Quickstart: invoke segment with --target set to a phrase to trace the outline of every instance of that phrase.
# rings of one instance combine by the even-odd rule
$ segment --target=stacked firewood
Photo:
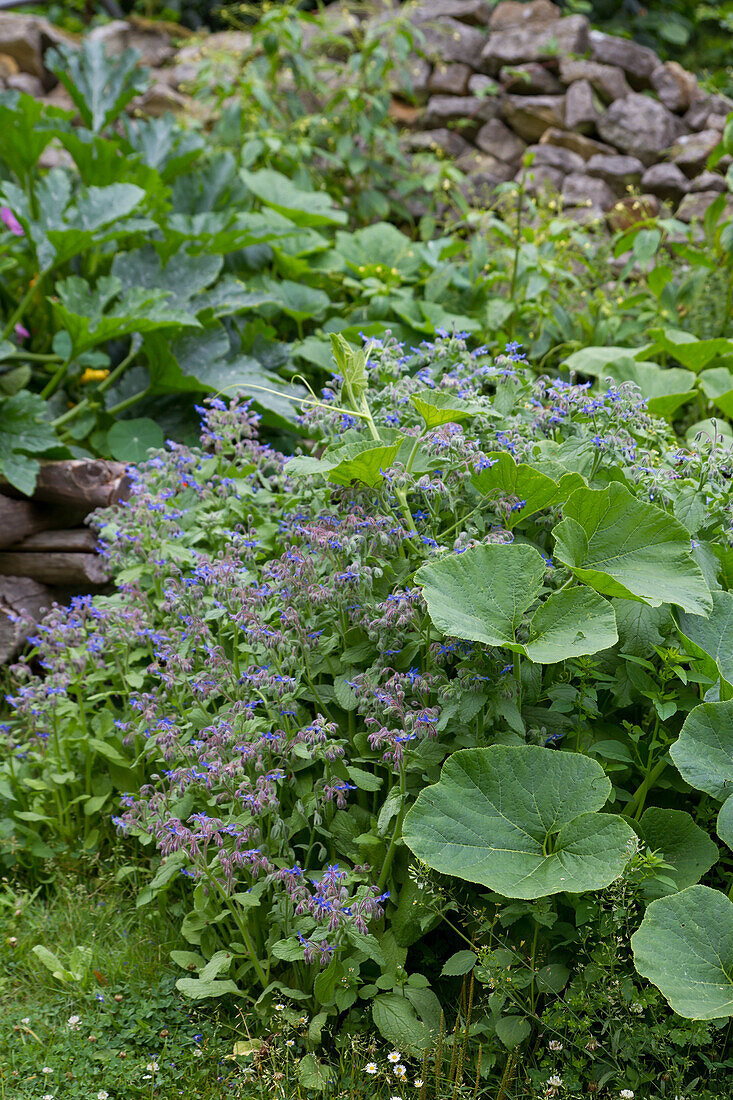
[[[32,498],[25,497],[7,483],[0,482],[0,662],[6,661],[15,654],[44,609],[76,593],[97,591],[109,581],[105,561],[97,552],[95,533],[83,523],[87,516],[97,508],[110,506],[126,498],[129,488],[124,464],[102,460],[71,460],[43,464]]]

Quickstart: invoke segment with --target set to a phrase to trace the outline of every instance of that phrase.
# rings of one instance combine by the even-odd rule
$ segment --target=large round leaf
[[[667,808],[651,807],[645,811],[639,823],[639,831],[648,848],[660,855],[670,866],[663,874],[675,884],[677,891],[697,883],[700,879],[717,861],[719,854],[717,846],[703,829],[698,826],[687,812]],[[655,898],[674,892],[674,887],[655,879],[651,879],[643,885],[646,898]]]
[[[639,973],[658,987],[675,1012],[689,1019],[716,1019],[733,1016],[733,903],[722,893],[700,885],[695,885],[650,904],[640,928],[632,937],[635,964]]]
[[[564,891],[577,892],[603,888],[620,875],[628,858],[627,845],[634,833],[619,816],[597,813],[609,796],[612,787],[599,763],[581,755],[531,746],[492,746],[455,752],[445,764],[439,783],[423,790],[404,820],[403,836],[407,844],[419,859],[435,870],[484,885],[507,897],[534,898]]]
[[[611,647],[618,641],[615,614],[610,602],[591,589],[583,586],[576,586],[550,595],[537,609],[530,622],[530,636],[523,650],[533,662],[548,664],[583,655],[592,654]]]
[[[545,563],[537,550],[525,544],[481,545],[424,566],[416,573],[416,582],[421,585],[431,619],[445,635],[518,650],[514,635],[524,613],[539,595],[546,568]]]
[[[556,541],[555,556],[572,570],[578,578],[605,595],[639,599],[653,607],[670,602],[694,614],[706,614],[712,609],[712,599],[700,568],[692,558],[690,536],[682,524],[660,508],[637,499],[622,485],[613,483],[603,490],[577,489],[563,506],[563,520],[552,530]]]
[[[733,683],[733,594],[723,591],[714,591],[712,595],[713,607],[708,616],[693,615],[682,612],[679,616],[679,629],[690,645],[690,649],[694,656],[705,656],[710,658],[715,665],[718,673],[729,683]],[[717,676],[714,670],[711,675]]]
[[[680,774],[694,788],[705,792],[722,801],[727,799],[733,792],[733,701],[717,701],[697,705],[687,717],[682,727],[679,738],[670,748],[670,754]]]

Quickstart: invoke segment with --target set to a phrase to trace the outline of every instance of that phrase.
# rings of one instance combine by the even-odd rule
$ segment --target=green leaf
[[[661,855],[672,868],[664,870],[664,875],[675,883],[677,891],[695,884],[717,862],[719,855],[717,846],[703,829],[696,825],[690,814],[680,810],[652,807],[645,811],[639,823],[639,831],[648,848]],[[649,879],[642,884],[646,898],[655,898],[673,892],[673,888],[655,879]]]
[[[302,1057],[298,1065],[298,1079],[304,1087],[318,1091],[324,1091],[328,1085],[329,1077],[329,1067],[320,1063],[314,1054],[310,1053]]]
[[[551,594],[541,605],[531,619],[529,639],[524,648],[526,655],[534,662],[548,664],[610,648],[618,641],[614,610],[611,604],[597,593],[585,587],[575,587]]]
[[[733,792],[733,701],[715,701],[701,704],[693,708],[686,718],[677,741],[672,744],[669,751],[675,765],[682,776],[694,789],[704,791],[720,801],[726,800]]]
[[[531,1025],[527,1019],[516,1016],[508,1016],[497,1019],[495,1026],[496,1035],[506,1048],[513,1049],[519,1046],[531,1033]]]
[[[563,492],[558,483],[534,467],[516,461],[507,451],[491,452],[486,456],[492,464],[471,477],[471,483],[481,495],[495,499],[503,497],[516,498],[524,504],[515,512],[508,512],[501,522],[510,529],[532,514],[550,507],[564,499],[583,482],[579,476],[570,475],[562,478]]]
[[[47,52],[44,57],[45,66],[57,75],[71,97],[86,127],[96,133],[102,130],[119,116],[130,101],[148,85],[147,73],[137,67],[140,57],[137,51],[128,49],[116,57],[107,57],[103,43],[85,39],[80,48],[65,45]]]
[[[411,851],[434,870],[481,884],[505,896],[529,899],[566,891],[573,893],[604,888],[621,874],[628,858],[627,846],[634,833],[619,816],[597,813],[607,800],[612,787],[601,766],[586,756],[527,745],[518,747],[494,745],[486,748],[460,750],[452,755],[443,767],[440,782],[423,790],[404,820],[403,837]]]
[[[441,391],[424,390],[410,395],[410,400],[424,421],[427,429],[432,429],[447,423],[457,423],[477,414],[491,415],[491,409],[483,410],[476,402],[472,403],[458,397],[454,394]]]
[[[652,362],[645,361],[638,353],[640,349],[604,348],[586,348],[572,354],[566,361],[565,367],[599,379],[602,383],[608,378],[619,386],[629,382],[636,384],[648,402],[648,409],[654,415],[670,417],[675,410],[695,396],[696,377],[693,372],[677,368],[663,368]]]
[[[107,434],[107,445],[113,458],[130,463],[138,463],[147,459],[149,449],[158,449],[164,447],[165,437],[163,432],[156,422],[149,418],[136,418],[136,419],[116,421]]]
[[[654,607],[667,601],[695,614],[708,613],[712,607],[712,599],[700,569],[692,558],[690,536],[680,522],[653,505],[638,500],[621,484],[613,483],[603,490],[577,489],[563,507],[563,520],[552,530],[556,541],[555,555],[583,581],[605,595],[638,599]]]
[[[306,191],[298,187],[286,176],[272,169],[262,169],[256,172],[241,170],[241,176],[250,191],[266,205],[290,218],[298,226],[310,226],[336,224],[345,224],[347,220],[346,213],[337,209],[327,192]]]
[[[733,340],[721,337],[705,340],[701,340],[684,330],[669,327],[651,329],[650,336],[654,339],[656,348],[664,351],[671,355],[684,367],[696,372],[703,370],[713,359],[733,353]]]
[[[649,906],[640,927],[631,939],[636,970],[659,988],[673,1010],[684,1018],[704,1020],[727,1018],[733,1014],[733,904],[722,892],[698,884],[679,892],[652,902]]]
[[[57,980],[64,982],[71,981],[73,976],[70,972],[60,961],[56,955],[43,945],[36,945],[30,950]]]
[[[634,656],[645,657],[651,650],[651,646],[663,644],[670,631],[674,629],[674,622],[670,608],[667,604],[657,608],[646,605],[634,600],[614,599],[612,603],[615,613],[621,650]]]
[[[727,418],[733,416],[733,374],[726,366],[704,370],[700,375],[700,384],[705,394],[721,411]]]
[[[364,349],[354,349],[348,341],[340,334],[332,333],[330,337],[332,354],[338,371],[343,381],[343,388],[351,402],[354,409],[368,389],[368,378],[366,370],[366,353]]]
[[[119,253],[114,258],[111,271],[113,276],[119,278],[123,293],[138,288],[168,291],[170,305],[175,308],[189,309],[196,313],[202,308],[196,301],[196,297],[217,279],[223,265],[222,256],[205,254],[191,257],[185,250],[177,253],[164,264],[153,248],[149,246],[142,249]]]
[[[636,348],[630,348],[619,346],[589,346],[574,352],[565,359],[562,365],[567,371],[594,377],[603,377],[611,372],[616,363],[628,360],[644,359],[653,345],[648,343],[642,347]]]
[[[471,950],[462,950],[452,955],[445,963],[441,972],[441,976],[459,976],[464,975],[470,972],[479,961],[475,952]]]
[[[385,222],[378,222],[351,233],[337,231],[335,241],[336,251],[361,278],[382,277],[395,269],[404,280],[417,273],[421,264],[420,247],[393,225]]]
[[[190,977],[186,978],[182,977],[176,980],[176,988],[187,997],[194,1000],[200,1000],[232,994],[239,995],[240,991],[236,983],[231,980],[222,980],[212,979],[206,980]]]
[[[330,302],[329,296],[322,290],[288,280],[264,279],[263,288],[267,296],[267,300],[277,305],[285,313],[298,322],[313,318],[317,319],[322,317]]]
[[[713,608],[709,615],[705,617],[681,612],[678,619],[680,632],[688,644],[688,651],[695,656],[709,657],[714,664],[716,672],[729,684],[733,684],[733,594],[723,591],[712,591]]]
[[[382,1036],[400,1050],[416,1054],[428,1047],[434,1040],[434,1032],[420,1020],[410,1001],[400,993],[392,992],[379,994],[375,997],[372,1008],[372,1013],[375,1026]]]
[[[445,636],[460,638],[521,651],[522,647],[515,641],[515,633],[525,612],[537,598],[542,587],[546,566],[538,551],[525,544],[497,545],[479,545],[460,554],[453,554],[421,567],[414,578],[421,587],[432,620]]]

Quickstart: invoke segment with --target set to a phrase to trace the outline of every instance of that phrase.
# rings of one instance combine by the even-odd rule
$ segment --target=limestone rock
[[[603,180],[585,174],[581,173],[571,173],[565,177],[562,188],[562,196],[564,204],[568,206],[580,206],[604,212],[610,210],[616,201],[616,197],[610,187]]]
[[[532,167],[539,166],[551,167],[558,170],[564,175],[571,173],[583,172],[585,162],[580,155],[562,147],[544,144],[528,146],[525,155],[527,161],[532,154]]]
[[[5,80],[9,77],[18,74],[20,71],[18,64],[14,58],[6,54],[0,54],[0,80]]]
[[[502,161],[488,155],[473,150],[458,158],[455,165],[468,177],[461,189],[466,198],[475,201],[479,198],[488,199],[496,186],[507,181],[512,178],[512,169]]]
[[[580,156],[585,160],[589,160],[593,155],[615,155],[617,151],[611,146],[583,135],[559,129],[553,127],[547,130],[540,139],[540,144],[547,144],[568,149]]]
[[[478,68],[482,51],[486,42],[486,35],[482,31],[451,18],[447,18],[437,21],[432,21],[419,25],[425,40],[421,45],[421,50],[428,59],[436,63],[460,62]]]
[[[439,62],[435,66],[427,82],[427,87],[430,93],[462,96],[466,94],[469,80],[473,72],[469,65],[459,62],[449,63]]]
[[[66,44],[76,45],[75,40],[70,36],[59,30],[45,19],[37,16],[0,13],[0,53],[13,59],[21,72],[28,73],[42,81],[45,89],[51,89],[57,82],[55,76],[46,71],[43,60],[45,52],[51,47]]]
[[[464,128],[470,128],[470,124],[480,124],[496,117],[499,111],[499,104],[495,99],[486,97],[458,96],[432,96],[428,101],[424,117],[424,125],[428,128],[439,127],[451,122],[464,124]]]
[[[704,171],[688,182],[688,191],[692,193],[702,191],[716,191],[721,194],[727,190],[725,178],[717,172],[709,171]]]
[[[534,164],[527,168],[524,177],[524,188],[528,194],[547,198],[554,194],[559,194],[563,184],[564,174],[560,169],[548,165]],[[521,178],[521,174],[516,178]]]
[[[720,193],[716,190],[689,192],[682,200],[675,216],[680,220],[689,224],[701,220],[712,203],[718,198]],[[731,217],[733,213],[733,199],[728,199],[723,216]]]
[[[677,112],[686,111],[690,106],[696,94],[698,86],[696,77],[674,61],[668,61],[655,68],[650,77],[650,83],[660,100],[670,111]]]
[[[727,121],[727,115],[723,115],[715,113],[709,115],[706,125],[706,129],[716,130],[722,134]]]
[[[389,75],[388,82],[389,90],[394,94],[403,96],[411,101],[422,103],[427,102],[432,67],[426,59],[412,54],[403,65],[393,67]]]
[[[492,119],[482,126],[475,138],[475,144],[483,152],[510,164],[518,162],[525,148],[525,143],[505,125],[498,119]]]
[[[698,90],[698,94],[692,101],[689,109],[684,116],[685,123],[693,130],[701,130],[707,128],[708,120],[712,115],[727,115],[733,108],[733,101],[722,95],[708,95]]]
[[[655,196],[648,194],[642,194],[638,196],[628,196],[617,201],[608,213],[607,220],[611,229],[616,232],[624,231],[641,221],[657,216],[660,210],[659,200]]]
[[[501,66],[552,60],[569,53],[583,53],[588,49],[589,35],[589,21],[582,15],[571,15],[551,22],[533,23],[495,32],[490,35],[481,55],[481,69],[492,74],[498,72]]]
[[[498,85],[492,78],[482,74],[475,73],[469,78],[467,91],[471,96],[482,96],[491,95],[498,91]]]
[[[115,20],[93,28],[86,37],[90,41],[102,43],[108,56],[118,56],[130,48],[136,49],[141,55],[142,64],[157,68],[169,60],[176,54],[169,35],[156,27],[127,22],[122,20]]]
[[[586,80],[579,80],[569,86],[565,98],[565,125],[567,129],[586,134],[594,132],[603,108],[595,95],[591,84]]]
[[[546,22],[561,18],[561,9],[549,0],[530,0],[526,3],[521,0],[502,0],[491,12],[489,23],[490,29],[496,31],[537,22]]]
[[[569,85],[575,82],[584,80],[589,82],[597,93],[605,103],[610,103],[631,93],[632,90],[626,79],[623,69],[616,66],[607,65],[591,60],[563,57],[560,62],[560,78],[564,84]]]
[[[489,23],[491,8],[488,0],[427,0],[410,14],[411,22],[422,22],[434,19],[449,17],[470,25],[483,26]]]
[[[203,39],[185,46],[178,50],[175,56],[176,62],[202,62],[204,58],[231,55],[238,57],[248,53],[252,49],[253,41],[251,33],[241,31],[220,31],[208,35]]]
[[[648,86],[652,73],[661,63],[653,50],[627,39],[592,30],[589,35],[590,54],[593,60],[623,69],[632,87],[638,89]]]
[[[720,142],[721,136],[719,130],[707,129],[699,132],[679,137],[672,150],[672,160],[689,177],[695,176],[704,169],[709,156]]]
[[[672,144],[676,133],[675,117],[659,102],[641,94],[633,93],[620,100],[615,101],[598,120],[597,129],[603,139],[626,153],[636,156],[646,165],[653,163],[661,152]]]
[[[677,165],[668,163],[659,163],[648,168],[644,174],[641,183],[642,188],[647,192],[653,194],[662,200],[679,201],[688,191],[689,185],[686,177]]]
[[[624,155],[600,155],[596,154],[589,159],[586,166],[587,175],[601,179],[608,184],[614,192],[620,195],[624,194],[629,186],[639,185],[645,167],[638,158]]]
[[[501,111],[504,119],[519,136],[528,142],[537,141],[548,127],[564,127],[565,96],[544,96],[528,97],[512,95],[505,95],[501,101]]]
[[[16,90],[24,93],[34,98],[41,98],[45,91],[43,83],[39,78],[25,72],[21,72],[8,77],[5,82],[7,88]]]
[[[530,62],[524,65],[513,67],[504,66],[499,73],[499,79],[504,89],[509,92],[521,95],[550,94],[560,94],[563,90],[561,84],[553,74],[543,64]]]
[[[161,117],[167,113],[179,113],[185,111],[190,111],[193,102],[190,97],[183,95],[165,84],[159,82],[152,85],[142,95],[135,98],[130,105],[131,111],[153,117]]]
[[[451,157],[457,158],[466,153],[471,151],[471,145],[456,131],[443,127],[436,129],[419,131],[408,136],[406,143],[407,147],[414,151],[425,151],[442,152]]]

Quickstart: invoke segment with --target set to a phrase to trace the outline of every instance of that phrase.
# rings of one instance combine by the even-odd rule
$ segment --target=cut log
[[[0,494],[0,548],[11,545],[48,528],[54,526],[53,519],[53,513],[48,509],[41,508],[27,500],[15,500]]]
[[[43,552],[0,552],[0,576],[25,577],[50,585],[103,585],[109,580],[109,573],[105,560],[97,554],[89,553]]]
[[[0,662],[6,662],[14,657],[22,644],[32,631],[43,610],[51,607],[55,597],[45,586],[25,577],[0,577]],[[25,613],[27,617],[19,619]]]
[[[45,551],[56,552],[60,551],[74,553],[93,552],[98,544],[98,540],[94,531],[88,528],[76,528],[67,530],[48,530],[31,535],[21,541],[12,545],[13,552]]]
[[[125,472],[125,464],[104,460],[78,460],[42,463],[33,497],[34,500],[67,505],[89,512],[100,507],[107,507],[127,498],[131,484]],[[8,497],[27,499],[6,482],[1,482],[0,491]]]

